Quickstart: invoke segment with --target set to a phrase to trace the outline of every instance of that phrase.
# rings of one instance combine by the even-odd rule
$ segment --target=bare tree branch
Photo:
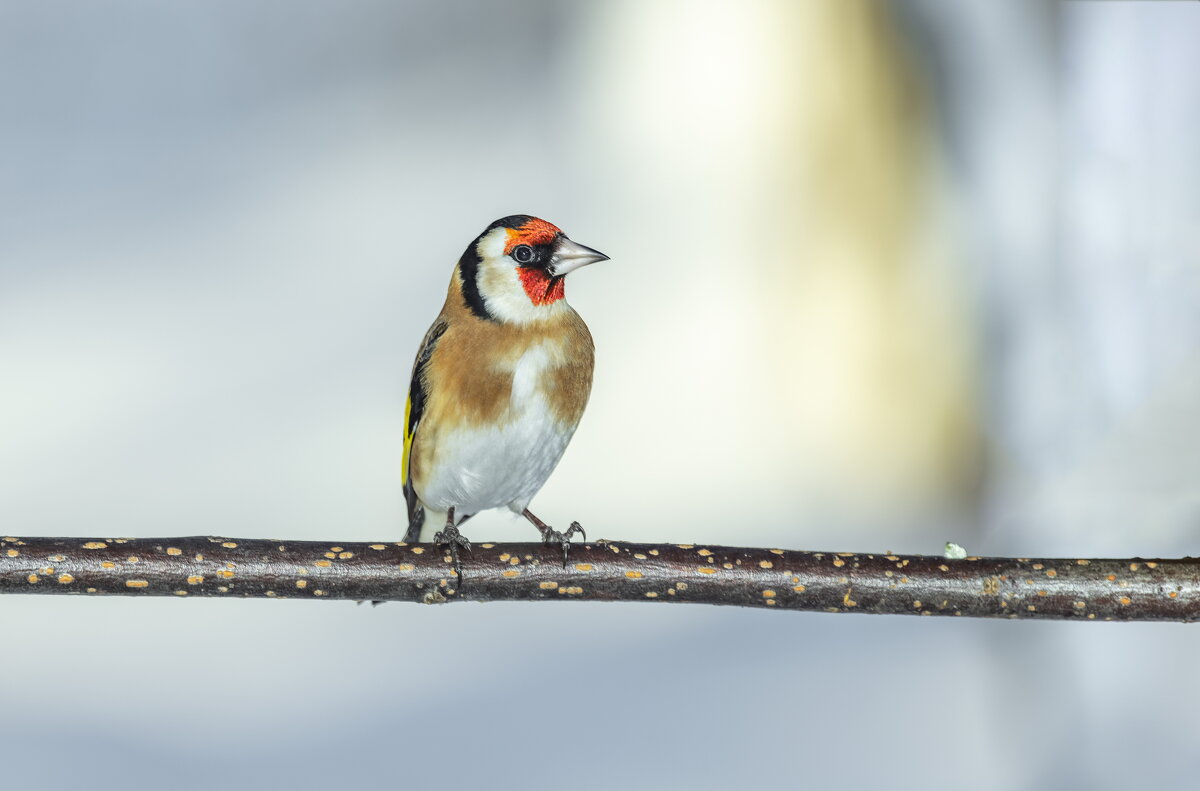
[[[424,602],[542,600],[683,602],[813,611],[1087,620],[1193,621],[1200,617],[1200,560],[969,558],[816,552],[678,544],[656,545],[602,542],[574,545],[566,569],[556,548],[533,544],[479,544],[463,558],[465,585],[459,585],[445,552],[428,544],[291,541],[205,537],[157,538],[20,538],[0,537],[0,593],[159,596],[261,597]]]

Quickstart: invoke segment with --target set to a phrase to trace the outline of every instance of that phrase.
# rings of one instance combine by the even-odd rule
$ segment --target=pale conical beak
[[[606,255],[596,250],[577,243],[562,235],[556,243],[547,271],[552,277],[560,277],[589,264],[610,259]]]

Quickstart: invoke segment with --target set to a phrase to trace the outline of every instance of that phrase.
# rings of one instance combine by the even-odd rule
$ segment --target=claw
[[[563,555],[563,567],[566,568],[571,545],[570,538],[577,532],[583,536],[584,541],[586,541],[586,534],[581,525],[577,522],[573,522],[565,532],[560,532],[547,526],[541,531],[544,545],[551,545],[555,543],[559,543],[562,549]]]
[[[464,581],[459,552],[459,546],[469,552],[472,550],[471,544],[458,530],[455,526],[448,524],[445,528],[434,535],[433,542],[436,546],[445,546],[451,554],[453,568],[458,579],[458,586],[461,591]]]

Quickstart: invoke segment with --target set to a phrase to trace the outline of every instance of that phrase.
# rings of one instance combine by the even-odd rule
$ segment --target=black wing
[[[414,364],[405,413],[404,439],[402,465],[402,481],[407,507],[409,526],[405,536],[405,542],[417,542],[424,520],[424,509],[417,497],[413,485],[410,467],[412,446],[428,399],[428,386],[426,372],[436,344],[448,327],[448,322],[439,319],[430,327],[423,340]]]

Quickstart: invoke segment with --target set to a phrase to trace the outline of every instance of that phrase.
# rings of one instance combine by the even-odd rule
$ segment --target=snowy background
[[[571,277],[567,296],[589,323],[599,349],[593,401],[568,454],[533,506],[552,524],[580,520],[592,537],[934,554],[950,539],[979,554],[1197,555],[1200,522],[1200,4],[1191,2],[839,2],[632,0],[616,2],[0,1],[0,530],[9,535],[225,535],[347,541],[398,538],[404,529],[398,476],[403,403],[412,357],[464,246],[495,217],[538,214],[613,259]],[[12,597],[0,598],[0,768],[4,787],[85,782],[93,789],[455,785],[524,788],[692,787],[1095,789],[1189,785],[1197,775],[1194,668],[1200,636],[1187,626],[971,622],[604,604],[356,607],[349,603]],[[497,513],[471,522],[473,540],[530,540],[528,524]]]

